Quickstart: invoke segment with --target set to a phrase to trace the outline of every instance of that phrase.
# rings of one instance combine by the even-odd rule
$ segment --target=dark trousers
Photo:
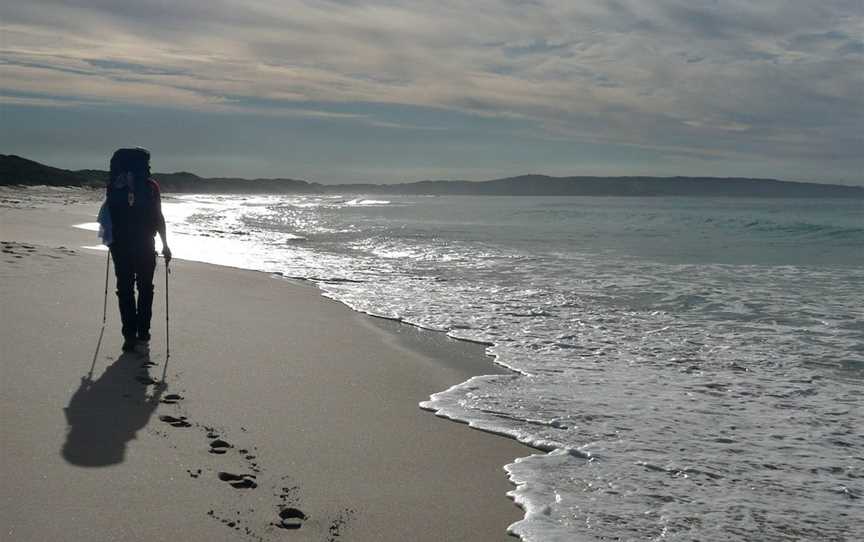
[[[153,280],[156,263],[155,241],[151,238],[135,242],[114,242],[110,248],[116,276],[116,293],[118,298],[124,339],[131,340],[137,338],[144,340],[150,340],[149,332],[152,313],[152,305],[154,289]],[[138,296],[136,301],[133,288],[137,288]]]

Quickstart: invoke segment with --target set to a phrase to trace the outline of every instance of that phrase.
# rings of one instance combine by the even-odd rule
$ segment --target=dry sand
[[[2,410],[0,480],[2,540],[185,540],[479,541],[508,539],[506,528],[523,514],[504,494],[512,488],[501,466],[533,451],[508,439],[475,431],[418,409],[417,402],[474,374],[495,371],[479,348],[406,326],[378,321],[321,297],[315,288],[254,272],[181,261],[171,263],[171,349],[166,388],[147,381],[161,376],[165,361],[164,268],[158,263],[151,353],[120,355],[119,321],[110,277],[107,331],[92,376],[88,376],[101,324],[106,253],[80,247],[95,244],[94,233],[70,228],[73,223],[93,220],[95,205],[78,203],[61,207],[41,204],[35,209],[0,208],[0,359],[0,406]],[[303,513],[298,529],[282,529],[279,512],[289,508]]]

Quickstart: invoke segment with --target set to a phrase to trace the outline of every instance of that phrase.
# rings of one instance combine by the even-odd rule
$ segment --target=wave
[[[853,239],[864,241],[864,227],[800,221],[781,221],[766,219],[752,219],[748,218],[730,219],[718,219],[711,217],[702,219],[703,224],[718,225],[726,229],[736,229],[767,234],[786,234],[793,237],[800,236],[821,236],[844,240]]]
[[[760,511],[760,540],[783,540],[791,528],[803,538],[817,538],[807,529],[850,505],[818,476],[807,479],[819,498],[790,492],[785,473],[815,458],[835,469],[848,451],[832,445],[851,418],[832,414],[838,404],[856,400],[847,373],[862,363],[861,329],[849,323],[861,321],[858,269],[744,265],[670,264],[643,258],[583,252],[561,234],[524,244],[517,241],[537,222],[520,222],[511,230],[500,227],[503,201],[483,210],[484,199],[427,203],[411,207],[411,221],[399,222],[398,209],[376,209],[382,200],[331,201],[316,208],[297,209],[314,198],[284,198],[262,212],[204,208],[215,220],[190,220],[192,229],[242,223],[253,232],[253,239],[235,239],[250,266],[315,282],[326,296],[362,312],[407,323],[487,345],[487,353],[514,374],[479,376],[431,396],[420,407],[482,430],[512,437],[542,451],[505,467],[516,487],[511,493],[526,515],[509,530],[525,540],[569,540],[586,533],[605,538],[683,537],[712,539],[725,530],[730,540],[753,539],[752,525],[740,527],[734,500],[749,499]],[[566,223],[564,234],[591,225],[599,232],[628,220],[651,234],[659,227],[698,229],[701,222],[724,234],[723,243],[734,244],[747,230],[760,251],[776,241],[764,232],[808,237],[795,247],[813,244],[814,235],[862,235],[862,228],[823,224],[824,215],[800,221],[764,219],[744,219],[737,208],[714,218],[692,214],[692,209],[644,215],[627,208],[627,218],[598,223],[595,207],[585,207],[592,220]],[[711,525],[697,522],[707,512],[696,504],[676,509],[672,503],[714,502]],[[288,232],[310,236],[310,243],[284,243]],[[731,452],[760,457],[759,463],[733,461]],[[702,242],[672,230],[675,241],[696,245]],[[752,480],[764,481],[760,495],[749,491]],[[829,526],[827,538],[850,534]],[[348,228],[359,216],[363,218],[362,228]],[[485,236],[483,226],[494,226],[494,236]],[[758,425],[739,424],[739,419],[758,420]],[[463,228],[466,215],[476,226]],[[807,446],[796,444],[807,433]]]
[[[389,205],[391,202],[387,200],[361,199],[353,199],[346,202],[345,201],[345,205],[352,206],[366,206],[385,205]]]

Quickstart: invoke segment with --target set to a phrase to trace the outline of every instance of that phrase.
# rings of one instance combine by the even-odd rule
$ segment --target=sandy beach
[[[157,383],[165,364],[164,266],[158,262],[151,351],[122,355],[113,274],[109,280],[108,321],[101,349],[93,362],[101,325],[106,253],[81,247],[96,244],[95,234],[71,226],[94,219],[96,203],[61,204],[47,202],[28,208],[18,203],[0,208],[0,300],[0,376],[2,508],[2,540],[224,540],[469,541],[506,540],[506,527],[523,516],[505,493],[513,488],[501,466],[533,451],[515,442],[435,417],[416,406],[430,395],[477,374],[497,372],[480,347],[360,314],[322,297],[314,287],[260,273],[184,261],[177,253],[170,278],[171,353],[165,387]]]

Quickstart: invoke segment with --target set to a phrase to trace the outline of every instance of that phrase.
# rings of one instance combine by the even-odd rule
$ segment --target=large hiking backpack
[[[139,147],[133,148],[122,148],[115,151],[111,158],[108,191],[121,189],[128,186],[139,187],[145,186],[150,176],[150,153],[146,149]]]
[[[145,148],[119,148],[111,157],[109,180],[106,189],[106,205],[109,215],[113,240],[122,240],[134,238],[151,238],[156,234],[159,212],[158,206],[159,188],[155,181],[150,178],[150,153]]]

